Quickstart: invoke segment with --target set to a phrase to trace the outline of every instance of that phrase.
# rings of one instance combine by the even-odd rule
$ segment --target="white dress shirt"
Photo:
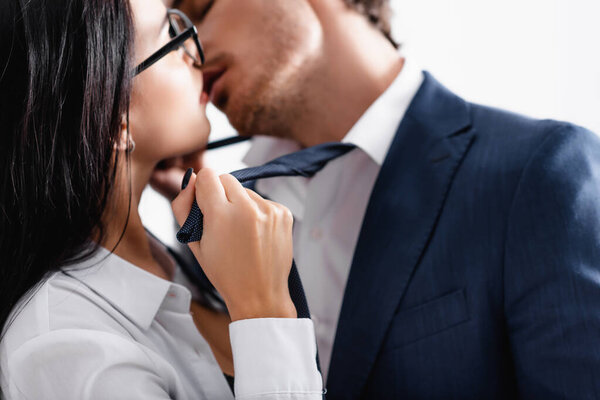
[[[162,279],[135,266],[104,249],[100,249],[91,259],[48,276],[27,302],[21,301],[22,307],[0,343],[1,387],[6,399],[55,400],[99,400],[234,399],[233,395],[206,341],[199,333],[190,314],[190,292],[184,286]],[[316,347],[313,323],[308,319],[266,319],[234,321],[229,327],[234,360],[236,399],[322,399],[322,379],[316,367]]]
[[[295,217],[294,232],[294,254],[316,331],[317,341],[323,376],[327,376],[341,306],[354,252],[372,189],[403,116],[423,81],[422,72],[406,58],[402,71],[389,87],[370,107],[341,141],[354,144],[359,148],[331,162],[312,178],[290,177],[272,178],[258,181],[256,188],[259,193],[288,207]],[[259,165],[279,156],[299,149],[298,144],[292,141],[268,137],[256,137],[243,162],[251,166]]]

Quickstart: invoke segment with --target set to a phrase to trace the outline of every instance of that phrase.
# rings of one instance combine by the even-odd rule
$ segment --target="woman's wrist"
[[[297,312],[289,294],[267,298],[255,299],[241,299],[238,301],[226,301],[232,322],[245,319],[264,318],[297,318]]]

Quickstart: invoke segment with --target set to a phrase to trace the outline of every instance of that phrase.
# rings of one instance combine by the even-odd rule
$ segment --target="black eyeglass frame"
[[[205,57],[203,49],[198,37],[198,33],[196,28],[188,17],[180,11],[176,9],[167,9],[168,16],[174,14],[180,17],[188,27],[151,55],[142,62],[134,69],[133,74],[135,76],[139,74],[151,66],[169,53],[176,50],[183,45],[186,40],[193,38],[195,44],[201,61],[201,65],[205,63]],[[190,56],[186,50],[186,54]]]

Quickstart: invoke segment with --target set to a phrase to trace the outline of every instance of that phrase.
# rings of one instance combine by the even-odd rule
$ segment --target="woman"
[[[232,373],[215,337],[224,319],[193,304],[195,321],[190,314],[190,291],[175,282],[178,267],[161,244],[146,234],[137,210],[141,194],[161,160],[178,157],[205,146],[210,128],[204,112],[208,96],[202,92],[202,51],[193,28],[183,14],[166,10],[159,0],[11,0],[0,3],[0,123],[2,127],[0,201],[0,321],[3,331],[0,347],[1,389],[6,399],[218,399],[234,398],[221,370]],[[314,333],[310,320],[298,319],[286,285],[292,256],[290,212],[245,189],[230,175],[220,176],[206,169],[186,177],[185,188],[173,204],[180,221],[196,196],[205,218],[205,234],[196,255],[223,298],[229,311],[237,398],[321,398],[321,380],[316,366]],[[207,339],[196,329],[203,326]]]

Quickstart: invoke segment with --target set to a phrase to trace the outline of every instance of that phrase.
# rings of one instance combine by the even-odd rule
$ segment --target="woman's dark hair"
[[[89,246],[91,237],[100,243],[105,235],[101,220],[115,181],[119,153],[114,150],[121,131],[122,117],[128,109],[132,67],[131,62],[133,24],[128,0],[2,0],[0,4],[0,329],[9,323],[8,317],[20,298],[42,281],[45,275],[67,264],[89,257],[96,249]]]

